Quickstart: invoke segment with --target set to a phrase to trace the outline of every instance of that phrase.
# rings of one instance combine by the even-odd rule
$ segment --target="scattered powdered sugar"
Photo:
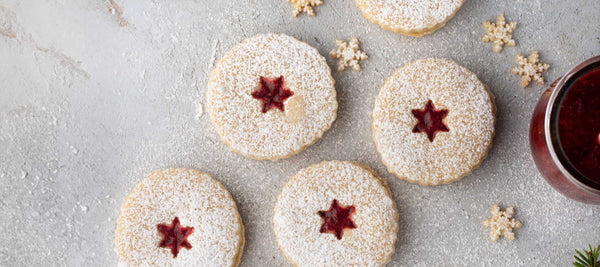
[[[369,20],[380,25],[384,28],[406,34],[420,35],[429,33],[442,26],[459,10],[465,0],[431,0],[427,1],[419,0],[357,0],[358,5]]]
[[[83,213],[87,213],[89,209],[89,207],[85,205],[81,204],[79,204],[80,209]]]
[[[373,113],[373,138],[385,164],[391,172],[403,179],[425,185],[433,185],[453,182],[468,174],[482,162],[491,146],[491,142],[494,134],[495,112],[493,97],[484,84],[469,70],[450,60],[429,58],[411,63],[398,70],[387,79],[377,99]],[[432,143],[425,134],[411,132],[417,121],[410,110],[423,108],[430,99],[437,108],[450,110],[444,121],[450,132],[438,132]]]
[[[261,34],[244,41],[228,51],[212,72],[206,95],[207,110],[221,138],[232,150],[250,158],[275,160],[288,157],[302,150],[320,138],[325,131],[329,129],[336,117],[337,107],[336,93],[331,71],[324,58],[316,49],[292,37],[282,34]],[[285,86],[295,94],[285,101],[285,113],[278,109],[272,109],[265,113],[262,112],[262,103],[251,95],[259,85],[261,76],[268,78],[284,76]],[[290,105],[289,101],[298,101]]]
[[[301,170],[285,185],[275,207],[274,224],[277,241],[288,260],[298,266],[383,266],[389,261],[394,249],[398,228],[399,216],[389,190],[385,181],[369,168],[355,163],[339,161],[325,161]],[[329,209],[333,199],[337,199],[342,206],[355,206],[355,212],[351,218],[358,228],[345,230],[342,239],[338,240],[333,234],[318,232],[324,220],[316,212]]]
[[[69,148],[73,154],[78,154],[79,152],[79,151],[75,146],[71,145],[69,145]]]
[[[226,189],[218,182],[206,174],[196,170],[180,169],[164,169],[153,172],[130,193],[122,207],[121,214],[117,220],[116,245],[120,264],[131,266],[169,266],[173,265],[184,266],[236,266],[240,258],[244,243],[243,226],[234,201]],[[189,226],[194,227],[194,233],[189,236],[188,241],[192,244],[192,249],[182,249],[175,259],[169,249],[159,247],[159,243],[162,238],[157,229],[157,225],[163,223],[170,223],[175,217],[179,218],[182,226]]]

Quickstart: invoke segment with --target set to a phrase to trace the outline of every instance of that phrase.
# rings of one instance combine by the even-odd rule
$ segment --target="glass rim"
[[[559,141],[557,128],[558,115],[562,101],[568,90],[576,80],[589,71],[600,68],[600,55],[589,59],[579,64],[570,70],[562,77],[558,81],[554,87],[545,111],[544,122],[544,131],[547,145],[552,159],[561,173],[577,186],[585,190],[595,194],[600,194],[600,183],[594,181],[580,173],[568,160],[564,153]]]

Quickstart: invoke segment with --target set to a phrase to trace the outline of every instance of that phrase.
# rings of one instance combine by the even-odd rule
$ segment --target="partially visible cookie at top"
[[[290,36],[282,34],[260,34],[242,42],[226,53],[212,72],[206,95],[207,110],[221,139],[234,151],[246,157],[262,160],[276,160],[286,158],[299,152],[315,142],[329,129],[337,115],[337,105],[335,83],[325,59],[315,48]]]
[[[279,196],[275,207],[274,228],[278,244],[289,261],[296,266],[383,266],[389,262],[394,250],[394,245],[397,237],[399,216],[392,196],[385,180],[369,167],[357,163],[342,161],[324,161],[301,170],[290,178]]]
[[[485,85],[471,71],[451,60],[430,58],[412,62],[399,69],[386,80],[377,98],[373,114],[373,136],[377,149],[389,171],[402,179],[423,185],[436,185],[454,182],[469,174],[480,165],[491,147],[495,124],[495,110],[494,97]]]
[[[118,218],[115,240],[119,266],[237,266],[241,258],[244,244],[244,228],[234,200],[229,193],[220,183],[201,171],[188,169],[162,169],[153,172],[135,187],[125,200]]]
[[[418,37],[429,34],[442,27],[451,19],[464,3],[464,0],[363,0],[355,0],[365,17],[385,29],[411,36]]]

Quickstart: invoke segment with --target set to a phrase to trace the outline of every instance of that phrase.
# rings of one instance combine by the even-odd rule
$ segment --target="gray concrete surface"
[[[277,196],[290,175],[310,164],[330,159],[353,160],[370,165],[388,180],[401,214],[401,228],[391,266],[570,266],[574,249],[600,242],[600,207],[574,203],[551,190],[534,167],[528,148],[528,129],[530,114],[544,87],[536,85],[521,90],[518,77],[509,73],[517,55],[539,50],[543,61],[553,65],[544,77],[551,82],[575,64],[600,53],[600,2],[596,0],[555,1],[511,0],[469,0],[447,26],[427,37],[413,38],[383,30],[365,19],[352,0],[328,0],[316,9],[317,17],[292,17],[292,5],[283,0],[198,1],[116,0],[119,8],[108,0],[0,1],[0,266],[109,266],[117,263],[114,247],[115,225],[124,196],[150,171],[164,167],[188,167],[206,171],[224,184],[236,199],[247,230],[242,266],[288,266],[272,235],[272,210]],[[267,32],[287,33],[311,44],[325,56],[334,47],[335,39],[358,37],[370,58],[362,63],[363,72],[335,72],[340,108],[337,120],[321,140],[297,156],[278,162],[252,161],[229,151],[218,137],[202,108],[208,74],[227,49],[251,35]],[[475,72],[494,92],[498,109],[497,135],[490,156],[477,171],[455,184],[425,188],[399,180],[385,170],[371,139],[371,114],[374,101],[384,79],[400,66],[423,57],[444,57],[453,59]],[[493,203],[516,206],[516,217],[525,225],[516,231],[517,240],[492,242],[482,224]],[[494,19],[501,13],[520,24],[514,34],[518,46],[496,54],[490,45],[479,41],[485,32],[480,23]],[[337,62],[327,57],[333,68]]]

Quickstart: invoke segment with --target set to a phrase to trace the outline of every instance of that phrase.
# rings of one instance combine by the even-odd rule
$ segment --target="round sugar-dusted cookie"
[[[221,138],[233,151],[250,158],[276,160],[291,156],[301,151],[318,140],[331,125],[336,117],[337,108],[336,93],[331,71],[324,58],[316,49],[292,37],[281,34],[261,34],[248,39],[228,51],[212,72],[206,95],[208,112]]]
[[[382,266],[389,262],[393,252],[398,230],[398,213],[386,181],[380,177],[369,167],[355,163],[342,161],[324,161],[301,170],[290,179],[279,196],[275,207],[274,228],[278,244],[289,261],[297,266]]]
[[[402,179],[423,185],[436,185],[456,181],[469,174],[480,165],[491,147],[495,122],[495,110],[494,97],[485,85],[471,71],[451,60],[430,58],[416,61],[405,65],[386,80],[376,100],[373,116],[373,138],[384,163],[390,172]]]
[[[418,37],[432,33],[445,25],[447,21],[451,19],[464,3],[464,0],[355,0],[365,17],[385,29],[394,31],[405,35]]]
[[[116,249],[120,265],[129,266],[237,266],[241,257],[244,243],[244,228],[234,201],[228,192],[220,183],[204,173],[197,170],[183,169],[161,169],[153,172],[135,188],[126,198],[117,221],[116,238]]]

